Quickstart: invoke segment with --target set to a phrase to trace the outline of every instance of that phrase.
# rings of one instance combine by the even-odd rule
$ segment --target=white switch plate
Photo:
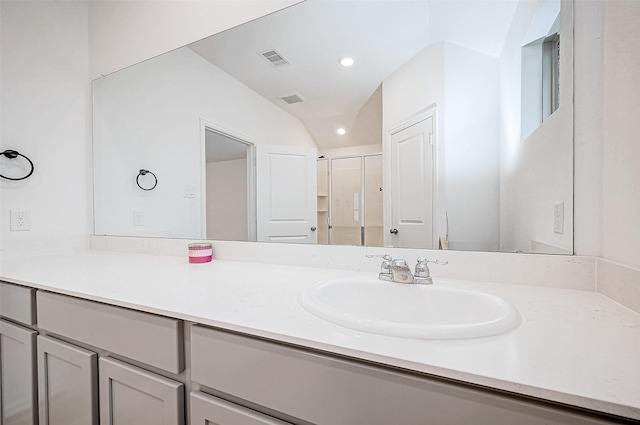
[[[10,210],[10,231],[29,231],[31,226],[31,219],[30,210]]]
[[[188,185],[184,186],[184,198],[195,198],[195,186],[191,185]]]
[[[133,212],[133,226],[144,226],[145,222],[144,211],[140,209],[134,209]]]
[[[564,234],[564,202],[554,203],[554,232],[560,234]]]

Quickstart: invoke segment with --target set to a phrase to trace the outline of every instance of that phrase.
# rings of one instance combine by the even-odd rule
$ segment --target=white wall
[[[246,159],[206,163],[206,218],[207,240],[248,241],[247,189],[247,163]]]
[[[602,257],[640,269],[640,86],[639,82],[640,70],[640,2],[632,1],[604,2],[604,134],[602,220]]]
[[[378,152],[382,152],[382,142],[383,138],[382,127],[383,123],[382,116],[382,87],[379,86],[361,108],[358,113],[349,132],[344,137],[355,145],[378,145],[379,149]]]
[[[428,46],[412,58],[384,81],[382,85],[383,113],[383,134],[392,129],[414,114],[434,104],[439,105],[444,104],[444,43],[435,43]],[[443,122],[442,117],[438,122],[438,127],[442,127]]]
[[[445,43],[444,66],[444,117],[446,176],[445,198],[449,224],[449,249],[464,250],[495,251],[499,249],[499,98],[498,59],[449,43]]]
[[[315,143],[300,121],[228,75],[190,49],[182,48],[144,62],[94,82],[94,112],[95,232],[100,235],[127,235],[190,238],[205,237],[202,230],[202,180],[204,173],[201,119],[244,136],[258,144],[272,144],[315,147]],[[134,182],[140,168],[148,169],[156,174],[159,182],[157,188],[148,192],[140,190]],[[133,226],[133,209],[143,209],[145,217],[145,226]],[[188,198],[184,196],[186,186],[195,188],[195,197]]]
[[[438,189],[438,209],[437,213],[438,233],[443,236],[447,233],[445,211],[448,213],[450,249],[496,250],[498,246],[498,218],[499,214],[498,197],[498,63],[496,59],[453,44],[440,42],[428,46],[383,82],[383,128],[385,133],[398,125],[409,117],[432,105],[437,105],[436,126]]]
[[[637,118],[640,112],[640,96],[637,78],[640,73],[640,40],[637,28],[640,22],[640,3],[631,1],[601,2],[578,0],[575,4],[575,200],[575,248],[577,254],[598,256],[640,270],[640,226],[639,222],[640,201],[638,186],[640,179],[640,147],[637,142],[640,137],[640,123]]]
[[[573,252],[573,59],[572,2],[567,1],[562,3],[561,22],[560,108],[524,140],[520,140],[520,54],[523,41],[535,12],[536,2],[520,2],[500,60],[501,84],[501,243],[503,250],[531,252],[533,247],[548,246],[550,252]],[[564,202],[564,234],[554,233],[554,203]]]
[[[575,20],[574,73],[575,100],[574,105],[574,180],[574,200],[575,204],[574,219],[574,249],[577,254],[597,256],[601,255],[602,228],[603,150],[603,86],[604,63],[603,58],[603,23],[604,3],[600,1],[581,1],[575,2],[574,13]]]
[[[88,160],[86,114],[90,98],[88,28],[88,6],[86,2],[14,1],[1,1],[0,5],[1,15],[1,127],[0,151],[15,149],[30,157],[35,165],[35,173],[28,179],[20,182],[0,181],[1,215],[0,241],[5,250],[29,245],[31,250],[47,247],[55,240],[58,249],[86,246],[90,228],[88,211],[90,179],[87,167]],[[31,211],[31,230],[27,232],[9,232],[9,209],[26,209]]]
[[[365,145],[351,146],[342,148],[324,149],[318,151],[318,155],[321,156],[323,155],[327,158],[331,158],[343,156],[359,155],[374,154],[382,152],[382,144],[372,144],[370,145]]]

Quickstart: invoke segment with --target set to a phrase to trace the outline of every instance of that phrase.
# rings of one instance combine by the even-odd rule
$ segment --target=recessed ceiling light
[[[337,130],[337,134],[341,135],[345,135],[346,134],[346,130],[343,128],[338,128]]]
[[[354,63],[354,59],[350,57],[344,57],[340,59],[339,62],[342,66],[349,67],[353,65]]]

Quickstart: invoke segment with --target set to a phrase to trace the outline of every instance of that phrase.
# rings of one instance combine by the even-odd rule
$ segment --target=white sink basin
[[[299,304],[307,311],[327,321],[349,328],[370,333],[399,337],[423,339],[461,339],[483,337],[505,333],[519,326],[521,319],[517,309],[509,302],[497,296],[476,291],[450,288],[441,285],[401,284],[371,279],[334,279],[319,284],[304,292],[298,298]]]

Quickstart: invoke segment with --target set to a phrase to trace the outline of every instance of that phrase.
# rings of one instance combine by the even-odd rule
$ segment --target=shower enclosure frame
[[[333,245],[332,235],[334,206],[333,203],[333,188],[334,184],[333,177],[333,161],[347,159],[360,159],[360,191],[359,195],[360,199],[359,203],[361,207],[359,216],[360,226],[359,237],[360,235],[360,244],[355,246],[366,246],[366,221],[365,217],[366,193],[365,187],[366,183],[366,172],[365,168],[366,158],[373,157],[379,157],[382,159],[382,152],[377,153],[348,155],[325,158],[327,162],[327,170],[326,177],[328,180],[328,192],[327,235],[327,245]],[[381,190],[383,187],[384,177],[383,175],[380,184]]]

